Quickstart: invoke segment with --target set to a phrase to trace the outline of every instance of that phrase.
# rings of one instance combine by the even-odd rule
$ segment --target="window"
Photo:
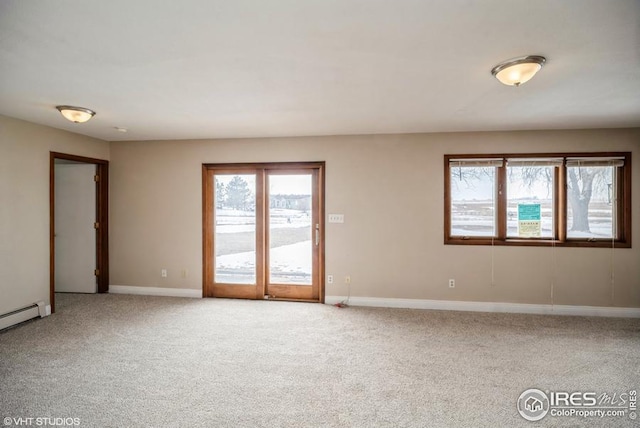
[[[506,160],[507,176],[506,188],[507,194],[507,238],[540,238],[553,239],[555,235],[555,212],[556,208],[554,202],[556,193],[555,184],[556,180],[555,175],[556,169],[562,165],[562,159],[550,158],[544,159],[510,158]]]
[[[496,167],[502,164],[502,160],[474,160],[465,159],[452,162],[451,175],[451,234],[455,236],[495,236],[496,230]]]
[[[445,155],[445,244],[543,245],[611,247],[631,247],[631,153],[581,153],[574,154],[451,155]]]

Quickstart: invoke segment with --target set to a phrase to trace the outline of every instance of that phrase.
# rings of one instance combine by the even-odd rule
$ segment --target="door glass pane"
[[[554,236],[553,223],[554,216],[553,212],[554,166],[516,166],[507,168],[507,237],[531,238],[542,237],[550,238]]]
[[[215,229],[214,243],[215,249],[215,270],[214,279],[216,283],[235,284],[256,284],[256,215],[255,211],[256,179],[255,174],[216,174],[214,195],[215,207],[214,225]]]
[[[451,204],[451,236],[495,236],[496,224],[496,196],[495,183],[496,167],[482,167],[456,166],[450,168]]]
[[[615,214],[615,206],[614,199],[616,194],[615,183],[615,167],[604,166],[600,167],[567,167],[567,238],[581,238],[610,239],[616,237],[616,230],[614,222]]]
[[[269,282],[273,284],[312,285],[312,239],[313,235],[312,218],[312,175],[269,175],[268,179],[269,191]]]

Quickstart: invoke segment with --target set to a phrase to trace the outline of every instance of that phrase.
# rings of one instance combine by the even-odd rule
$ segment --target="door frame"
[[[50,204],[50,298],[51,312],[55,313],[55,163],[56,159],[74,161],[79,163],[96,165],[96,221],[98,225],[96,232],[96,255],[97,283],[98,293],[109,293],[109,266],[108,213],[109,161],[100,159],[92,158],[57,152],[50,152],[50,184],[49,188]]]
[[[214,263],[210,263],[214,256],[213,228],[214,210],[214,202],[213,198],[215,185],[209,178],[210,170],[222,169],[228,171],[234,170],[238,172],[260,169],[267,170],[293,170],[316,169],[318,173],[318,189],[320,193],[318,199],[319,247],[317,253],[317,263],[318,299],[309,300],[297,299],[271,299],[275,300],[285,300],[308,301],[324,303],[325,299],[325,218],[325,162],[278,162],[256,163],[208,163],[202,164],[202,187],[203,255],[203,276],[202,297],[213,297],[213,277]],[[258,264],[256,273],[264,277],[266,268],[264,253],[263,258]],[[264,299],[264,290],[258,290],[254,297],[248,295],[247,298]],[[266,201],[258,200],[258,210],[264,214]],[[261,225],[257,225],[257,234],[264,234]]]

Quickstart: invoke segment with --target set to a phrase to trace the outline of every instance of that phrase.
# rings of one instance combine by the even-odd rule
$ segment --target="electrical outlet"
[[[351,282],[351,278],[348,274],[346,277],[345,275],[345,284],[350,284]]]
[[[332,284],[334,283],[334,279],[333,275],[328,275],[327,278],[327,282],[328,284]]]
[[[455,279],[449,279],[449,288],[455,288]]]
[[[168,275],[167,269],[162,269],[161,272],[161,277],[166,278]]]

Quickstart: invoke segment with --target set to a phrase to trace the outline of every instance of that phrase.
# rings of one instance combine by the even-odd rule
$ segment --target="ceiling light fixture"
[[[502,83],[509,86],[518,86],[530,80],[542,67],[546,63],[546,58],[541,56],[534,55],[528,56],[516,58],[503,62],[495,66],[491,71],[492,75],[498,79]]]
[[[92,118],[96,113],[91,110],[86,108],[63,105],[61,106],[55,106],[65,118],[72,122],[77,123],[82,123],[86,122]]]

